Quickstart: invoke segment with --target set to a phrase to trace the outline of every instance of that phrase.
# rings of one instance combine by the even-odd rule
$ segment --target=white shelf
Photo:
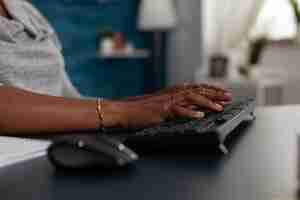
[[[124,51],[115,51],[112,53],[104,53],[100,51],[98,53],[99,58],[106,59],[144,59],[149,57],[150,56],[150,52],[148,50],[144,49],[137,49],[132,52],[133,53],[128,53]]]

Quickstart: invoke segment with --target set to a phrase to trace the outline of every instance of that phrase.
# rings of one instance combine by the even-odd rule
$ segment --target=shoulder
[[[29,15],[41,25],[48,28],[49,30],[53,31],[53,29],[46,17],[40,12],[38,8],[33,5],[33,4],[26,0],[18,0],[25,11]]]
[[[38,9],[38,8],[33,5],[33,4],[26,0],[18,0],[19,3],[27,12],[32,13],[35,15],[37,15],[41,17],[43,17],[43,16],[39,10]]]
[[[33,20],[42,28],[50,35],[53,41],[57,47],[58,47],[61,51],[62,47],[61,43],[58,37],[56,32],[50,23],[47,19],[33,4],[26,0],[18,0],[22,5],[23,8],[32,19]]]

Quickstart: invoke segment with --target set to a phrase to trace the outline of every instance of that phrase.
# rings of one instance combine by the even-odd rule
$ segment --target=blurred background
[[[64,46],[63,52],[66,58],[67,70],[74,84],[83,95],[117,98],[148,93],[168,86],[191,82],[199,83],[203,82],[216,84],[231,88],[237,96],[256,96],[258,105],[275,105],[300,104],[300,53],[300,0],[188,0],[32,0],[33,4],[41,10],[55,28]]]

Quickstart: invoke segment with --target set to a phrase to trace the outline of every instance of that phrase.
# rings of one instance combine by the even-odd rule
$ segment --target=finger
[[[193,91],[201,95],[203,95],[210,99],[214,100],[223,101],[229,101],[233,98],[232,97],[231,93],[225,92],[219,90],[204,88],[200,89],[194,89]]]
[[[174,115],[178,117],[191,118],[200,119],[205,117],[205,113],[204,112],[196,111],[191,110],[180,106],[174,106],[173,109]]]
[[[186,83],[181,86],[185,89],[203,89],[203,88],[215,90],[224,92],[225,93],[230,93],[229,89],[226,88],[221,86],[216,85],[202,84],[194,84]]]
[[[183,107],[184,107],[191,110],[195,110],[199,108],[199,106],[188,103],[190,102],[184,101],[186,102],[182,102],[176,105]]]
[[[206,84],[198,84],[200,85],[194,84],[189,84],[188,86],[186,85],[185,89],[201,91],[204,90],[211,99],[211,95],[215,96],[221,100],[231,100],[232,98],[232,94],[229,90],[219,86],[210,85]]]
[[[216,85],[202,84],[201,85],[201,86],[208,89],[212,89],[225,92],[225,93],[230,91],[226,88],[222,86]]]
[[[185,101],[178,102],[177,105],[183,107],[193,110],[198,110],[202,108],[198,106],[190,103],[190,102],[185,100]],[[220,106],[225,106],[230,104],[233,102],[231,101],[213,101],[216,103],[222,105]],[[208,110],[206,109],[205,109],[206,111]]]
[[[187,107],[188,109],[195,110],[199,108],[199,107],[195,105],[191,105]]]
[[[231,101],[219,101],[221,102],[216,102],[219,104],[223,106],[225,106],[231,104]]]
[[[204,96],[200,95],[190,92],[189,92],[186,97],[186,98],[192,102],[192,104],[199,105],[197,106],[207,108],[209,109],[220,112],[221,111],[223,111],[223,106],[217,103],[215,103],[209,99]]]
[[[193,110],[194,111],[198,109],[199,107],[195,105],[184,105],[186,106],[181,106],[190,110]]]

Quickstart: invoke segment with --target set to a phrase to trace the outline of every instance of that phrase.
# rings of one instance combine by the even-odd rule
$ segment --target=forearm
[[[128,97],[122,100],[127,101],[136,101],[147,98],[151,98],[155,96],[156,95],[151,94],[153,95],[148,94],[147,95],[143,95],[139,96]]]
[[[1,112],[0,121],[0,135],[47,135],[57,133],[85,130],[95,130],[99,129],[100,122],[96,110],[96,100],[88,100],[68,99],[60,97],[54,97],[36,94],[11,87],[0,87],[0,114]],[[105,108],[107,111],[107,123],[111,126],[115,125],[115,120],[114,115],[119,115],[116,111],[111,114],[109,112],[115,107],[110,103],[105,101]]]

